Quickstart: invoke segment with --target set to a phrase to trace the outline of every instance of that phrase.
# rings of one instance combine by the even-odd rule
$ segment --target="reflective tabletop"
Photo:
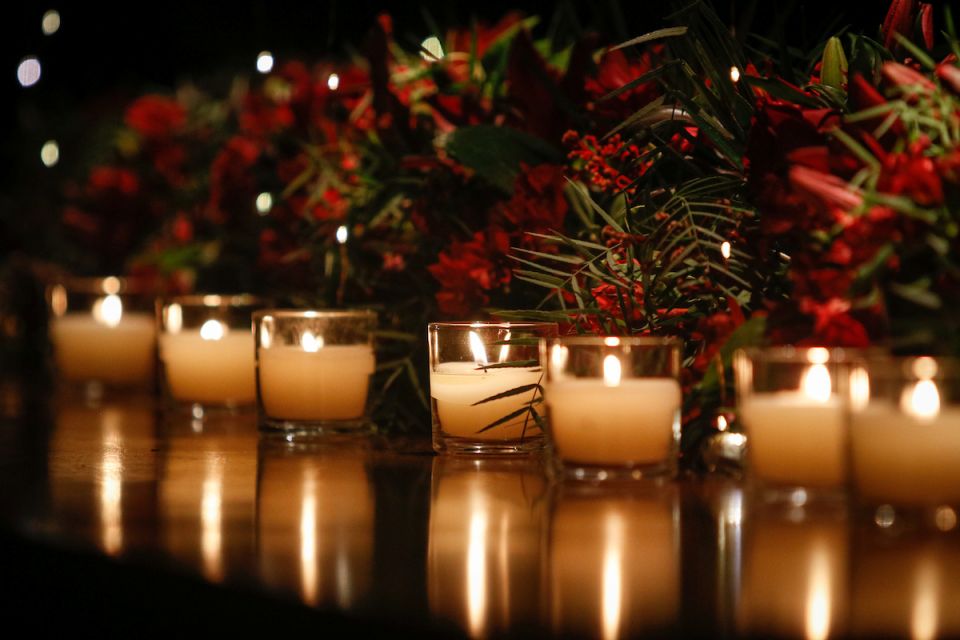
[[[89,624],[126,619],[151,620],[162,629],[174,629],[188,618],[223,629],[289,621],[298,629],[362,629],[381,633],[408,632],[420,635],[624,637],[646,636],[908,636],[923,638],[960,635],[960,536],[954,511],[941,508],[931,522],[908,522],[836,503],[765,504],[739,481],[720,476],[606,488],[551,482],[544,458],[434,457],[427,439],[399,437],[331,438],[299,443],[259,437],[253,415],[192,416],[159,412],[150,398],[133,397],[94,406],[63,400],[16,407],[20,417],[4,419],[0,433],[0,528],[6,577],[21,593],[6,602],[8,612],[57,611]]]

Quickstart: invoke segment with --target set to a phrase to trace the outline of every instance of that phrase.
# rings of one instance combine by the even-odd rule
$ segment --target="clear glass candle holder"
[[[634,479],[671,476],[675,473],[679,441],[682,394],[679,381],[681,343],[675,339],[638,337],[576,337],[544,342],[543,349],[548,371],[545,391],[551,448],[556,465],[563,476],[580,480],[599,480]]]
[[[62,380],[79,385],[90,399],[101,396],[105,387],[151,389],[156,367],[156,332],[153,308],[154,298],[130,281],[112,277],[71,279],[48,286],[47,295],[51,313],[50,334],[57,371]]]
[[[251,319],[253,312],[267,305],[262,299],[249,295],[226,295],[207,294],[175,297],[158,302],[159,332],[158,342],[164,394],[171,407],[188,409],[199,420],[209,410],[225,409],[232,411],[254,406],[256,401],[255,356]]]
[[[853,485],[858,501],[866,505],[894,507],[904,509],[929,507],[932,512],[939,506],[960,508],[960,363],[956,359],[927,357],[893,358],[874,357],[851,369],[849,386],[851,465]],[[881,509],[878,513],[878,523],[886,519]]]
[[[775,501],[783,499],[802,506],[813,492],[821,498],[843,496],[847,485],[847,442],[848,432],[844,397],[852,354],[844,349],[773,347],[740,351],[735,354],[734,367],[738,401],[738,412],[747,437],[747,457],[748,475],[768,498]]]
[[[538,342],[543,338],[553,338],[559,333],[556,323],[449,322],[429,324],[428,331],[430,354],[430,385],[434,450],[439,452],[479,454],[507,454],[542,450],[544,443],[541,388],[543,373]]]
[[[376,314],[368,310],[352,310],[348,311],[271,309],[254,313],[257,373],[257,398],[260,429],[290,436],[330,433],[358,432],[373,427],[367,417],[367,402],[370,378],[375,369],[373,334],[376,328]]]

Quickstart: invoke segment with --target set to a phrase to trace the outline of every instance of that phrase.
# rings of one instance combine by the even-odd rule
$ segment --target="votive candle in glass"
[[[483,454],[502,454],[537,450],[543,448],[544,436],[540,424],[544,419],[538,403],[542,401],[541,387],[543,374],[539,346],[540,339],[555,337],[559,331],[555,323],[444,322],[429,324],[428,331],[430,354],[430,385],[434,449],[439,452]]]
[[[86,385],[89,393],[96,395],[102,392],[103,386],[148,388],[154,377],[156,358],[153,298],[127,280],[112,277],[71,279],[48,287],[48,300],[51,312],[50,333],[58,374],[65,380]]]
[[[738,409],[747,437],[747,452],[750,474],[770,500],[788,499],[803,504],[811,490],[823,497],[843,495],[847,480],[846,446],[848,434],[844,404],[844,394],[851,354],[842,349],[774,347],[737,352],[734,366],[738,398]]]
[[[367,401],[370,378],[375,369],[373,334],[376,328],[376,313],[368,310],[309,310],[271,309],[254,313],[257,371],[257,395],[261,429],[290,435],[332,432],[353,432],[370,426],[367,416]]]
[[[167,397],[176,405],[190,408],[198,418],[209,408],[237,409],[255,404],[256,396],[254,343],[251,322],[252,313],[266,305],[260,299],[249,295],[223,295],[207,294],[175,297],[165,300],[159,305],[159,353]]]
[[[681,343],[675,339],[640,337],[576,337],[544,342],[543,347],[548,372],[545,396],[549,419],[549,433],[553,455],[563,475],[582,480],[604,480],[668,476],[675,472],[680,432],[681,389],[679,381]]]
[[[851,369],[849,389],[851,420],[851,456],[853,485],[859,502],[872,505],[891,505],[897,507],[960,507],[960,369],[955,359],[930,357],[888,358],[874,357]]]

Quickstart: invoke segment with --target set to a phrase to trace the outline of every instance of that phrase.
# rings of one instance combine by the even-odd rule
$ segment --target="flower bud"
[[[825,45],[822,57],[821,74],[821,83],[832,87],[841,90],[846,83],[847,78],[848,64],[841,41],[838,37],[834,36],[829,39]]]

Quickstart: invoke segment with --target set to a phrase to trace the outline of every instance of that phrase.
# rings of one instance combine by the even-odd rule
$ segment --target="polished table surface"
[[[960,635],[960,538],[954,511],[942,508],[926,523],[830,504],[775,506],[759,502],[739,481],[718,476],[608,489],[549,482],[541,458],[493,459],[433,456],[426,439],[377,437],[321,440],[296,444],[258,437],[254,416],[215,416],[202,421],[157,411],[149,398],[131,397],[93,407],[70,400],[0,403],[11,416],[0,422],[0,555],[8,592],[0,611],[44,627],[118,631],[251,630],[471,636],[551,635],[582,637],[784,635],[817,639],[840,635],[929,637]]]

